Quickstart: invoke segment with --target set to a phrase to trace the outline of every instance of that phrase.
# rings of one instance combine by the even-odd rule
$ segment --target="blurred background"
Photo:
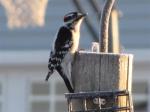
[[[69,12],[78,10],[88,12],[88,17],[82,26],[81,30],[81,34],[80,49],[91,49],[91,42],[98,41],[99,34],[100,28],[100,20],[99,22],[101,8],[103,7],[103,0],[36,0],[0,0],[0,69],[0,112],[66,112],[67,108],[66,101],[64,94],[67,90],[61,78],[58,74],[52,76],[47,84],[44,80],[48,70],[47,66],[51,45],[58,29],[63,23],[63,16]],[[150,43],[150,0],[117,0],[115,7],[118,11],[119,17],[119,34],[121,46],[122,53],[134,53],[133,83],[133,96],[135,111],[138,112],[150,112]]]

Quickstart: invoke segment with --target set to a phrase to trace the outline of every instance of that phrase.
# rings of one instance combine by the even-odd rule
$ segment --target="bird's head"
[[[67,14],[64,16],[64,23],[70,27],[74,29],[76,29],[80,28],[80,24],[81,26],[82,21],[85,17],[87,14],[85,13],[73,12],[71,12]]]

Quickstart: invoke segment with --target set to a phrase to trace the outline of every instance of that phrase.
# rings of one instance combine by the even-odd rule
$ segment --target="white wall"
[[[24,52],[18,51],[2,51],[4,52],[0,52],[0,83],[2,86],[2,95],[0,96],[0,100],[2,105],[0,108],[0,110],[2,106],[3,111],[1,112],[32,112],[36,111],[40,109],[46,109],[42,111],[46,112],[48,110],[51,112],[58,112],[64,109],[65,112],[66,106],[66,101],[64,97],[63,93],[67,91],[64,84],[62,80],[57,73],[50,78],[48,85],[44,81],[44,79],[47,73],[47,63],[49,55],[49,51],[22,51]],[[148,76],[150,72],[150,54],[149,50],[130,50],[125,52],[133,53],[134,55],[134,61],[133,78],[133,82],[145,82],[150,83],[150,77]],[[134,95],[134,99],[135,103],[143,101],[147,102],[148,99],[147,99],[150,93],[145,93],[141,92],[143,93],[135,93]],[[150,91],[150,87],[148,84],[148,88]],[[61,105],[59,109],[57,105]],[[35,85],[38,84],[39,88]],[[36,93],[32,92],[34,91],[38,92]],[[36,90],[31,90],[34,88]],[[47,88],[49,88],[48,90],[47,92]],[[41,105],[40,107],[38,106]]]

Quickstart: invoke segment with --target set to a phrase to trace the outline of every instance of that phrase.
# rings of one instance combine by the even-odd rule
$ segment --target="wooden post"
[[[76,54],[74,62],[72,66],[72,76],[74,88],[75,88],[75,92],[80,92],[85,91],[83,92],[94,91],[110,91],[123,90],[127,90],[131,92],[132,78],[132,62],[133,56],[130,54],[122,54],[106,53],[102,53],[84,52],[80,52]],[[82,104],[83,106],[83,102],[79,100],[79,101],[73,103],[73,110],[81,110],[83,109]],[[119,106],[126,106],[127,102],[126,103],[126,98],[122,98],[118,103]],[[87,103],[89,109],[91,107],[93,108],[94,107],[92,101],[88,101]],[[128,111],[123,111],[126,112]]]
[[[73,61],[72,67],[72,71],[71,77],[72,75],[72,80],[75,91],[76,92],[81,92],[102,91],[117,91],[126,90],[130,92],[131,94],[132,86],[132,64],[133,56],[130,54],[124,54],[108,53],[108,35],[109,21],[111,10],[115,1],[116,0],[107,0],[104,7],[101,20],[101,41],[100,45],[101,53],[88,52],[86,51],[78,52],[75,56],[74,63]],[[94,104],[93,100],[89,99],[81,100],[83,99],[76,101],[72,101],[72,107],[71,107],[73,111],[79,111],[96,108],[100,108],[98,107],[99,106]],[[129,100],[125,95],[124,97],[120,97],[117,101],[117,105],[120,107],[125,107],[129,105]],[[113,106],[113,104],[112,99],[109,99],[104,107],[108,107]],[[123,112],[130,112],[126,110],[124,111],[120,111]]]

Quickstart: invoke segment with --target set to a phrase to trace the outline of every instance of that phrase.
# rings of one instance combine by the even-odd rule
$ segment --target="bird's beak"
[[[78,17],[74,20],[77,21],[86,17],[87,15],[87,13],[85,13],[78,15]]]
[[[76,20],[78,21],[79,20],[86,17],[87,15],[87,13],[82,13],[84,14],[79,15]]]
[[[87,13],[83,13],[81,16],[81,18],[85,17],[89,14]]]

